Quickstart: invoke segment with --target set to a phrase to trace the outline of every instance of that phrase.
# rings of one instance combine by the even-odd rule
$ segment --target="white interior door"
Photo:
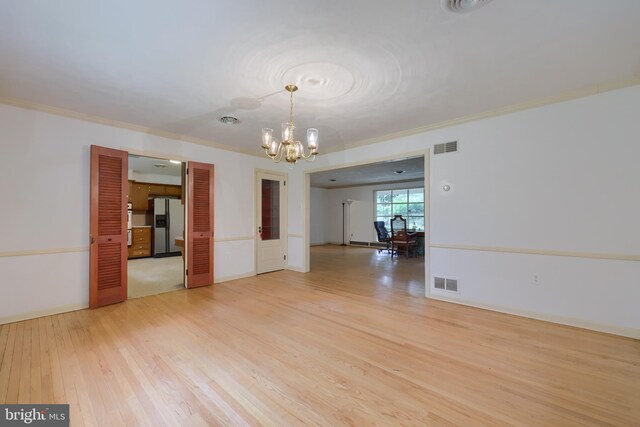
[[[257,195],[257,217],[256,221],[257,227],[257,251],[256,255],[257,263],[257,274],[284,269],[286,256],[286,183],[285,176],[258,172],[256,185]]]

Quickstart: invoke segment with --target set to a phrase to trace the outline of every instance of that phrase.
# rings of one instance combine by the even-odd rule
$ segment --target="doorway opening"
[[[309,173],[309,202],[308,206],[309,218],[308,234],[309,258],[309,270],[313,272],[314,262],[325,265],[330,257],[342,258],[351,256],[357,263],[366,263],[379,280],[375,282],[382,286],[391,286],[415,296],[425,296],[428,292],[427,280],[429,216],[426,154],[416,155],[400,159],[392,159]],[[410,236],[408,244],[400,245],[399,230]],[[395,246],[390,240],[392,233],[391,221],[395,224]],[[342,262],[336,259],[336,265]]]
[[[128,184],[129,188],[128,207],[128,298],[136,298],[179,289],[185,286],[184,274],[185,270],[184,245],[185,215],[185,178],[186,164],[180,161],[128,154]]]

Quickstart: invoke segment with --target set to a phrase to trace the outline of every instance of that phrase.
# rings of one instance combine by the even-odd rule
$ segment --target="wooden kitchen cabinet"
[[[169,185],[168,184],[165,188],[166,195],[168,196],[172,196],[181,197],[182,195],[182,190],[181,186]]]
[[[157,184],[148,184],[148,195],[151,196],[159,196],[166,195],[166,187],[165,185]]]
[[[137,183],[133,182],[132,188],[130,196],[130,200],[132,204],[132,209],[135,211],[148,211],[149,184]]]
[[[151,256],[151,227],[132,227],[132,244],[129,248],[128,258],[136,258],[147,257]]]
[[[167,185],[161,184],[145,183],[130,181],[129,184],[129,202],[133,204],[132,209],[135,211],[148,211],[150,207],[148,201],[149,197],[158,196],[165,196],[182,197],[182,187],[177,185]]]

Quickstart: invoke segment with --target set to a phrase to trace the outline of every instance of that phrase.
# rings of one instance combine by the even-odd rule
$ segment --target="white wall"
[[[640,262],[596,258],[602,257],[640,259],[640,142],[640,119],[640,85],[570,101],[462,124],[321,156],[312,165],[305,165],[306,170],[336,167],[429,149],[436,143],[459,140],[460,152],[430,157],[430,248],[431,263],[430,294],[434,297],[633,336],[640,338]],[[459,279],[460,293],[446,293],[433,289],[433,275]],[[451,192],[441,191],[444,184],[451,185]],[[540,284],[533,284],[533,275],[539,275]],[[303,196],[301,192],[289,195],[293,199]]]
[[[321,188],[310,188],[310,245],[320,245],[328,243],[326,235],[327,222],[326,205],[327,205],[326,196],[328,190]]]
[[[350,226],[350,241],[377,242],[377,235],[373,226],[375,219],[374,191],[391,189],[420,187],[424,186],[424,181],[414,181],[399,183],[348,187],[332,189],[311,188],[311,205],[319,206],[324,217],[324,222],[313,223],[314,212],[311,217],[312,245],[314,241],[314,234],[319,241],[338,244],[342,244],[342,202],[348,199],[354,200],[348,208],[345,207],[345,215],[349,215],[348,222]],[[315,199],[319,199],[317,190],[323,190],[321,203]],[[321,224],[323,228],[319,229]]]
[[[218,281],[254,273],[254,168],[275,169],[270,160],[168,139],[141,133],[0,104],[0,219],[0,323],[12,320],[88,306],[89,178],[91,144],[137,152],[165,158],[191,159],[215,164],[215,225],[216,229],[214,278]]]
[[[442,141],[460,140],[460,152],[430,158],[431,269],[430,286],[434,275],[460,279],[460,293],[443,295],[431,288],[431,296],[640,337],[640,262],[561,256],[553,251],[640,258],[640,177],[638,137],[640,133],[640,87],[636,86],[558,104],[458,125],[320,156],[315,162],[288,169],[289,268],[301,270],[307,268],[305,252],[310,241],[304,218],[308,215],[303,171],[345,165],[423,151]],[[254,168],[286,170],[268,160],[0,104],[0,248],[0,321],[88,306],[89,146],[94,144],[167,158],[190,159],[216,164],[216,211],[215,280],[254,274]],[[452,186],[450,193],[441,192],[444,182]],[[539,286],[532,283],[533,274],[542,278]],[[543,256],[530,253],[537,250],[552,251]],[[507,253],[514,249],[529,253]]]

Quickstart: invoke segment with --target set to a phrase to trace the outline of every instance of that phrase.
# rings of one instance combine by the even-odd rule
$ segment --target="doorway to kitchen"
[[[184,248],[185,213],[185,177],[186,165],[181,161],[128,154],[128,161],[128,272],[128,299],[151,295],[183,288],[185,283],[184,276],[185,269]]]

